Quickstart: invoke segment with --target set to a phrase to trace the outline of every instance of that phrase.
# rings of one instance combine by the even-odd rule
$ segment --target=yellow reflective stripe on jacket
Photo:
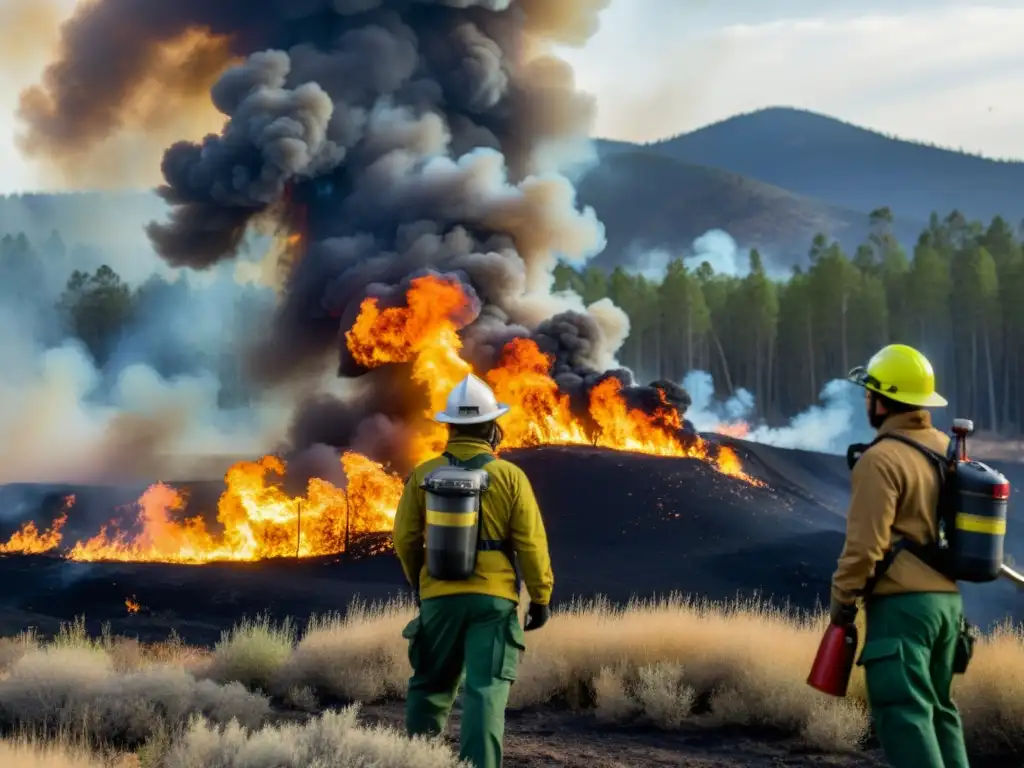
[[[1005,535],[1006,531],[1006,520],[986,517],[959,512],[956,516],[955,525],[957,529],[971,533],[977,533],[993,535]]]
[[[430,510],[428,509],[426,513],[426,524],[442,527],[471,527],[476,523],[477,515],[475,511],[467,512],[445,512]]]

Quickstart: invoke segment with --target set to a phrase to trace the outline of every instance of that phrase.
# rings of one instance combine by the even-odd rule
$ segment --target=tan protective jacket
[[[874,572],[876,565],[895,541],[905,537],[922,545],[937,540],[937,506],[939,495],[939,478],[935,465],[919,451],[895,440],[883,440],[866,451],[853,468],[851,480],[851,496],[847,519],[846,541],[832,581],[832,596],[843,603],[852,603]],[[873,593],[879,595],[918,592],[957,592],[957,584],[937,572],[907,551],[900,551],[886,574],[878,582]],[[889,416],[877,434],[898,433],[945,455],[950,437],[933,427],[927,410]]]

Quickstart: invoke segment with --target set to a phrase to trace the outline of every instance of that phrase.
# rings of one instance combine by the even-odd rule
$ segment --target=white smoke
[[[684,258],[684,263],[688,268],[695,269],[705,262],[709,264],[716,274],[743,277],[749,274],[749,251],[740,248],[733,237],[723,230],[711,230],[694,240],[691,253]]]
[[[792,418],[786,426],[776,427],[751,423],[754,411],[754,396],[747,390],[739,389],[734,396],[724,400],[715,397],[714,383],[711,374],[703,371],[690,371],[681,384],[690,394],[693,403],[687,412],[687,417],[699,431],[713,432],[722,427],[743,422],[750,424],[750,432],[743,437],[751,441],[786,448],[790,448],[834,454],[844,454],[851,443],[871,441],[873,435],[864,410],[863,391],[843,379],[832,380],[825,384],[819,396],[820,404],[811,407]]]
[[[706,261],[716,274],[732,277],[743,278],[750,274],[750,249],[742,248],[728,232],[720,229],[712,229],[697,237],[683,253],[676,254],[664,249],[644,249],[633,247],[628,250],[625,261],[630,266],[624,267],[628,273],[641,276],[656,284],[663,281],[669,264],[679,257],[688,269],[695,270]],[[791,275],[791,268],[775,265],[769,252],[761,251],[763,265],[768,278],[785,282]]]
[[[295,392],[256,392],[247,390],[241,366],[246,341],[259,331],[274,301],[271,290],[237,283],[230,268],[184,277],[167,268],[141,237],[128,236],[124,231],[141,234],[147,207],[136,220],[126,212],[118,233],[102,239],[100,232],[80,228],[78,216],[52,217],[27,229],[37,237],[49,226],[58,230],[69,251],[61,259],[46,253],[37,239],[30,238],[37,253],[31,274],[19,285],[0,286],[0,355],[5,371],[0,380],[0,483],[23,482],[54,483],[170,479],[203,479],[219,477],[231,460],[275,450],[287,434]],[[72,270],[92,271],[94,264],[82,254],[95,256],[95,265],[107,262],[133,289],[155,275],[162,279],[139,305],[139,311],[103,366],[98,366],[85,346],[66,331],[53,308]],[[62,207],[62,197],[39,197],[39,204]],[[16,282],[21,273],[8,270]],[[82,204],[72,197],[72,209]],[[0,235],[22,231],[13,228]]]

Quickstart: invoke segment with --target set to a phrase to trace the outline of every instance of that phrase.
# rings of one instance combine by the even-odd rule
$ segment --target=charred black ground
[[[677,591],[718,599],[759,595],[781,606],[810,609],[827,600],[829,580],[842,543],[847,476],[843,458],[736,443],[749,470],[768,481],[770,488],[758,488],[722,475],[703,462],[572,447],[551,447],[518,451],[509,456],[530,475],[544,511],[556,573],[556,601],[603,595],[616,602]],[[34,625],[48,633],[78,615],[85,615],[94,629],[110,620],[115,631],[162,639],[172,627],[190,641],[208,643],[243,616],[261,613],[298,618],[343,609],[354,596],[381,600],[406,589],[393,553],[372,554],[386,547],[386,534],[359,541],[349,556],[311,560],[196,566],[70,563],[51,557],[0,556],[0,577],[9,587],[0,596],[0,636]],[[1008,616],[1024,619],[1019,594],[1006,584],[994,584],[966,590],[971,619],[984,623]],[[137,489],[77,489],[86,519],[77,521],[84,534],[92,534],[117,506],[137,498]],[[194,501],[217,498],[219,484],[192,485]],[[123,601],[132,595],[144,606],[138,614],[129,616]],[[1015,533],[1007,549],[1024,553],[1020,533]],[[1012,479],[1021,478],[1020,466],[999,466]],[[51,489],[55,501],[66,489]],[[67,532],[72,535],[76,521],[72,515]],[[52,512],[37,518],[45,525]]]

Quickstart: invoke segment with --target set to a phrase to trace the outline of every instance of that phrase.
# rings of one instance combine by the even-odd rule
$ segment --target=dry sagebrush
[[[292,656],[296,634],[291,622],[286,621],[283,625],[275,626],[266,615],[253,620],[244,620],[229,632],[223,633],[222,638],[215,648],[204,673],[208,677],[222,683],[237,681],[250,688],[269,692],[282,666]]]
[[[157,730],[183,725],[196,712],[223,724],[233,719],[250,726],[258,726],[270,710],[267,698],[250,692],[237,682],[224,687],[208,680],[198,680],[182,667],[150,666],[134,672],[121,673],[116,670],[111,656],[101,648],[50,646],[26,653],[7,670],[0,682],[0,724],[6,732],[24,730],[35,733],[73,733],[100,742],[137,745],[152,737]]]
[[[244,729],[234,723],[219,728],[197,719],[192,722],[188,730],[162,761],[164,768],[307,768],[311,766],[373,766],[377,768],[471,768],[456,758],[448,747],[437,740],[409,739],[395,730],[381,727],[363,728],[357,725],[358,706],[353,706],[339,712],[328,712],[303,724],[289,724],[252,731]]]
[[[806,687],[802,675],[821,635],[786,616],[756,604],[712,605],[677,598],[615,610],[606,603],[579,604],[557,614],[546,628],[527,637],[528,647],[509,704],[515,709],[554,703],[599,707],[607,718],[612,697],[620,699],[619,720],[641,718],[665,728],[675,728],[691,717],[696,702],[703,700],[713,719],[724,724],[754,724],[803,736],[812,745],[827,749],[855,748],[867,732],[867,714],[856,702],[825,699]],[[288,700],[301,691],[303,698],[368,702],[404,696],[409,672],[406,643],[400,630],[413,616],[414,607],[404,600],[384,605],[357,605],[344,616],[315,619],[286,660],[281,652],[284,635],[261,623],[247,623],[231,637],[245,636],[245,641],[221,643],[214,655],[211,669],[235,671],[235,679],[270,681],[269,691]],[[252,643],[266,645],[262,651],[253,650]]]
[[[847,699],[832,699],[809,688],[804,681],[828,617],[798,619],[756,603],[713,604],[677,597],[618,609],[599,601],[559,610],[546,627],[527,636],[527,648],[509,704],[513,709],[555,704],[591,708],[606,722],[642,721],[669,730],[691,722],[750,726],[799,736],[807,745],[831,751],[857,748],[868,731],[862,670],[855,669]],[[409,601],[381,605],[358,604],[343,617],[331,616],[312,621],[297,643],[291,625],[276,627],[264,618],[241,623],[207,658],[180,650],[166,654],[192,666],[200,678],[148,661],[127,665],[115,662],[117,641],[90,645],[82,639],[42,648],[34,638],[23,638],[8,645],[8,677],[0,681],[0,723],[55,726],[82,717],[104,734],[121,739],[144,737],[150,716],[180,722],[194,711],[226,724],[236,710],[245,724],[260,722],[268,701],[259,695],[248,699],[242,687],[222,688],[215,682],[241,681],[310,713],[322,703],[340,700],[369,702],[404,697],[409,670],[406,643],[400,631],[416,610]],[[968,741],[975,752],[1010,757],[1024,756],[1024,700],[1017,694],[1024,684],[1024,637],[1018,629],[1007,627],[982,639],[968,675],[956,679],[954,694],[962,712]],[[55,663],[46,656],[57,652],[93,654]],[[206,724],[189,738],[213,738],[214,728]],[[238,729],[219,732],[218,738],[242,739]]]
[[[21,740],[13,742],[0,741],[0,765],[4,768],[138,768],[138,761],[130,756],[121,756],[104,759],[93,755],[86,749],[63,743],[40,744],[27,740]]]
[[[863,673],[855,668],[847,699],[832,699],[809,688],[804,681],[827,619],[823,616],[800,619],[758,603],[712,604],[676,596],[662,601],[635,603],[620,610],[604,602],[580,603],[558,612],[544,629],[527,636],[528,648],[509,702],[513,709],[556,704],[597,708],[599,716],[618,722],[641,720],[669,729],[700,716],[700,722],[767,728],[800,736],[808,745],[829,750],[857,748],[868,732]],[[402,601],[379,606],[358,605],[343,618],[329,617],[313,621],[285,661],[281,652],[248,655],[275,661],[238,677],[270,679],[270,692],[285,698],[368,701],[403,697],[409,672],[406,644],[400,631],[413,614],[412,604]],[[1024,636],[1008,627],[980,641],[970,672],[955,682],[955,691],[972,749],[980,753],[1016,755],[1024,753],[1024,700],[1015,694],[1024,684]],[[261,633],[280,650],[280,635]],[[217,653],[232,653],[233,646],[226,643]],[[221,659],[222,669],[239,663]]]

